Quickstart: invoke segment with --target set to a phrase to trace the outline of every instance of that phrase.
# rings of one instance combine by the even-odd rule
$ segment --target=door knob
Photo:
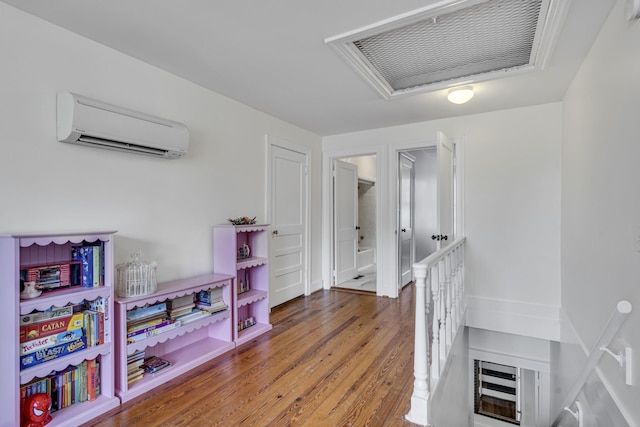
[[[438,240],[436,241],[446,240],[444,241],[448,240],[448,237],[449,236],[440,234],[441,235],[433,235],[431,236],[432,240]]]
[[[278,231],[276,230],[275,230],[271,233],[274,235],[278,235]]]
[[[362,228],[359,226],[355,226],[356,231],[357,230],[360,230]]]
[[[406,228],[404,228],[400,231],[405,232],[406,232]]]

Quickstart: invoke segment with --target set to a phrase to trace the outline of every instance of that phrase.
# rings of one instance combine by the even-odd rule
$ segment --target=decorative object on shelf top
[[[256,224],[256,217],[251,218],[244,216],[243,217],[233,218],[234,219],[230,218],[228,220],[231,224],[236,225],[251,225]]]
[[[157,291],[156,273],[157,263],[154,261],[150,263],[142,260],[142,252],[138,251],[131,255],[132,261],[116,265],[117,272],[116,283],[116,292],[119,297],[131,297],[151,294]]]

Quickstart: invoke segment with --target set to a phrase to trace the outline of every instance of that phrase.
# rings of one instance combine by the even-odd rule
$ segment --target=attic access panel
[[[331,46],[375,88],[387,99],[399,95],[437,90],[453,86],[504,77],[512,73],[543,68],[550,56],[568,2],[561,2],[564,9],[560,10],[560,0],[448,0],[341,35],[324,41]]]

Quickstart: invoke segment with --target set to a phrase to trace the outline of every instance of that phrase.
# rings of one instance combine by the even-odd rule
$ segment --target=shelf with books
[[[265,224],[254,224],[250,225],[217,225],[213,227],[214,259],[214,271],[221,273],[235,275],[235,291],[233,295],[233,309],[234,341],[238,345],[248,341],[272,329],[269,319],[268,288],[269,273],[268,266],[268,250],[269,226]]]
[[[52,413],[51,426],[66,425],[77,425],[118,406],[120,402],[114,392],[114,370],[113,345],[110,333],[113,319],[109,304],[113,299],[113,231],[49,234],[14,234],[0,235],[0,297],[4,322],[0,332],[0,340],[16,350],[0,353],[0,365],[12,367],[12,374],[4,376],[0,388],[6,410],[0,412],[0,425],[13,425],[20,417],[20,403],[27,385],[50,381],[62,372],[74,370],[92,360],[96,361],[97,373],[100,379],[100,394],[88,400],[81,392],[79,399],[66,403]],[[74,258],[74,251],[84,247],[96,248],[96,283],[82,285],[81,270],[82,260]]]
[[[156,345],[186,334],[196,330],[230,318],[229,309],[217,313],[209,314],[204,316],[201,318],[183,325],[178,322],[169,325],[178,325],[161,333],[150,336],[135,342],[129,342],[127,345],[127,354],[131,354],[137,351],[152,347]]]
[[[116,328],[118,335],[116,346],[117,357],[116,370],[116,392],[123,402],[138,396],[179,375],[234,348],[231,311],[233,276],[220,274],[207,274],[158,284],[155,294],[126,298],[116,297]],[[140,368],[130,363],[137,353],[144,353],[144,358],[156,357],[171,363],[166,368],[154,373],[142,372]],[[174,325],[160,333],[152,332],[169,325]],[[146,317],[142,310],[150,310]],[[145,335],[138,340],[138,335]]]

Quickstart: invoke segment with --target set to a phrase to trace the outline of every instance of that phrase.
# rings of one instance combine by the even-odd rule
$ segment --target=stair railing
[[[601,357],[605,352],[609,352],[608,347],[612,340],[618,333],[620,328],[632,310],[632,304],[628,301],[624,300],[620,300],[613,311],[606,325],[592,348],[588,358],[562,404],[558,413],[552,426],[557,427],[565,414],[565,408],[570,408],[574,403],[580,392],[583,388],[589,376],[598,364]],[[630,359],[627,363],[631,363]]]
[[[414,355],[414,387],[411,399],[411,407],[406,419],[416,424],[428,425],[430,394],[434,389],[445,365],[449,350],[458,328],[463,326],[465,308],[464,299],[464,248],[465,236],[457,239],[451,244],[413,265],[416,296]]]

